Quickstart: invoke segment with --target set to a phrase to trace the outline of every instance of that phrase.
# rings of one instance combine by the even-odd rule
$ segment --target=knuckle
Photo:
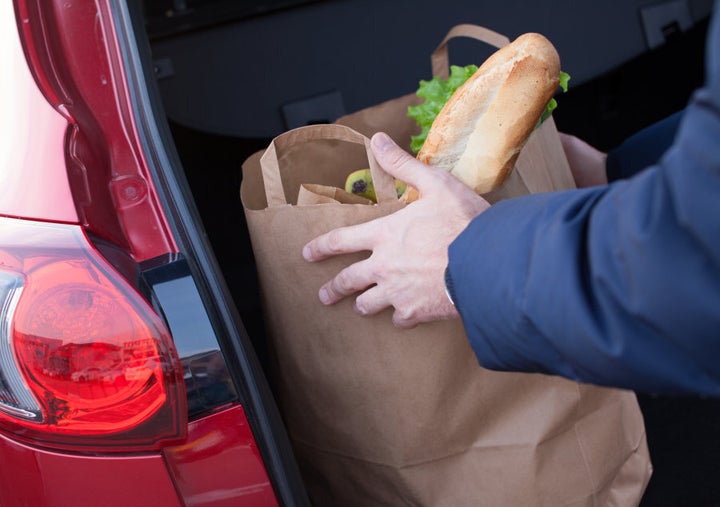
[[[442,170],[431,171],[433,172],[429,176],[436,179],[438,184],[441,188],[448,187],[452,188],[461,185],[465,185],[449,172]]]
[[[326,239],[326,246],[328,251],[332,253],[336,253],[340,251],[342,247],[342,238],[341,234],[339,230],[334,230],[327,234]]]
[[[366,316],[370,314],[370,313],[363,299],[364,298],[358,297],[355,302],[354,307],[355,312],[360,315],[362,316]]]
[[[385,152],[387,162],[393,165],[398,165],[404,163],[405,159],[405,153],[401,150],[396,147],[393,147]]]
[[[393,324],[397,327],[403,329],[410,329],[416,325],[415,312],[411,309],[401,307],[396,309],[393,315]]]
[[[392,222],[387,216],[388,220],[381,220],[383,219],[377,221],[374,233],[375,238],[377,239],[379,244],[387,243],[388,239],[397,236],[397,229]],[[377,259],[378,255],[377,252],[373,250],[373,257]]]
[[[336,291],[340,292],[345,293],[351,290],[352,288],[351,276],[347,269],[345,269],[336,276],[334,280],[333,287]]]
[[[388,305],[383,301],[382,291],[372,288],[359,296],[358,297],[355,302],[355,311],[362,316],[368,316],[376,314]]]
[[[369,279],[373,281],[374,283],[379,284],[383,282],[385,277],[385,270],[381,264],[377,262],[366,263],[366,267]]]
[[[397,168],[406,168],[410,165],[417,163],[417,160],[409,155],[408,153],[398,147],[394,147],[386,152],[386,162],[390,165]]]
[[[404,321],[408,321],[412,320],[415,316],[415,312],[410,309],[406,308],[402,308],[397,311],[398,315],[399,318]]]

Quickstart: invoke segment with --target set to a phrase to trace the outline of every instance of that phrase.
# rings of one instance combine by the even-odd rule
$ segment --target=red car
[[[256,505],[262,506],[303,504],[305,496],[280,419],[247,334],[212,255],[184,179],[175,172],[174,154],[165,151],[164,131],[156,125],[128,8],[120,2],[21,1],[0,2],[0,126],[1,191],[0,196],[0,458],[5,470],[0,476],[0,506]]]
[[[253,261],[238,192],[241,162],[286,128],[325,121],[411,91],[429,72],[429,56],[440,36],[458,22],[479,23],[511,35],[530,30],[547,33],[556,43],[573,80],[554,116],[559,127],[607,150],[644,126],[682,107],[702,76],[703,25],[712,2],[693,0],[688,16],[682,2],[666,1],[675,20],[648,16],[646,2],[576,2],[559,11],[555,2],[522,2],[319,0],[6,0],[0,3],[0,464],[0,506],[238,506],[310,505],[268,378],[268,363]],[[641,395],[655,471],[642,505],[714,505],[720,497],[715,471],[720,445],[717,435],[720,407],[715,400],[679,400]],[[652,20],[660,23],[666,46],[642,33]],[[666,66],[679,69],[668,77]]]

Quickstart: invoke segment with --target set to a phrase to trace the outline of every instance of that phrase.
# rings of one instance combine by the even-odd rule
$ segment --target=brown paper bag
[[[327,308],[317,298],[317,289],[341,269],[365,256],[358,253],[311,264],[304,261],[300,250],[307,241],[334,228],[362,222],[400,210],[392,178],[380,170],[369,153],[369,139],[340,124],[299,128],[276,137],[265,152],[256,154],[244,162],[241,195],[255,255],[273,358],[273,385],[311,500],[315,506],[564,506],[637,505],[649,478],[650,468],[642,417],[633,392],[588,386],[545,375],[492,372],[479,367],[459,320],[430,323],[411,330],[397,330],[392,324],[389,310],[371,318],[356,316],[349,299]],[[380,203],[376,205],[337,204],[295,205],[285,196],[297,196],[301,183],[341,186],[349,172],[370,165]]]

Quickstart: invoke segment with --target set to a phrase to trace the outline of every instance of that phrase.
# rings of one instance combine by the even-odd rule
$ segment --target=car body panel
[[[73,200],[48,199],[48,206],[68,207],[73,202],[80,222],[92,233],[125,249],[136,263],[178,250],[153,185],[137,132],[119,47],[112,20],[110,2],[51,2],[17,1],[17,16],[3,16],[4,29],[18,31],[11,21],[17,19],[24,51],[38,87],[52,107],[67,120],[63,157],[55,161],[52,178],[70,185]],[[33,143],[44,144],[46,140],[33,133]],[[44,215],[32,218],[48,219]]]
[[[0,105],[2,109],[0,145],[0,215],[45,222],[77,224],[117,262],[131,266],[125,270],[111,262],[130,282],[137,282],[145,266],[176,261],[182,255],[166,210],[169,200],[186,198],[180,193],[160,198],[138,126],[137,113],[124,65],[129,57],[116,31],[118,2],[108,0],[93,2],[20,0],[0,3]],[[0,505],[87,506],[172,505],[279,505],[250,423],[258,425],[257,409],[250,416],[235,395],[233,401],[197,415],[189,424],[187,438],[163,452],[149,451],[130,454],[56,450],[14,440],[10,433],[0,433],[0,461],[5,465],[0,476]],[[213,315],[213,305],[225,305],[216,294],[203,290],[201,299],[175,298],[172,310],[150,292],[145,295],[160,315],[182,311],[182,305],[194,304],[193,311]],[[216,353],[211,358],[220,362],[214,316],[200,338]],[[197,282],[197,261],[192,258],[186,283]],[[202,374],[214,366],[201,358],[192,363]],[[239,374],[226,381],[241,383]]]
[[[0,66],[3,70],[3,77],[0,81],[0,172],[0,214],[19,217],[77,223],[78,218],[73,201],[65,167],[64,142],[67,120],[47,102],[36,85],[23,54],[11,2],[1,2],[0,7]]]
[[[78,507],[148,505],[170,507],[183,505],[177,495],[162,455],[158,453],[139,456],[114,457],[73,455],[45,450],[21,444],[0,434],[0,460],[4,465],[4,471],[0,475],[0,505],[5,507],[24,506],[62,507],[69,506]]]
[[[236,405],[228,409],[189,424],[187,441],[183,444],[165,448],[164,453],[179,493],[188,505],[221,507],[225,506],[250,505],[260,507],[269,507],[278,505],[269,479],[263,468],[262,458],[255,442],[243,410],[241,406]]]

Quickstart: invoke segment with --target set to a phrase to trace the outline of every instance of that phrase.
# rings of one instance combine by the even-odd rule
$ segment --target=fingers
[[[318,296],[322,303],[327,305],[331,305],[350,295],[368,288],[374,283],[369,266],[369,261],[366,260],[353,264],[339,272],[335,277],[320,288]]]
[[[437,170],[422,163],[397,145],[387,134],[380,132],[374,135],[371,139],[371,147],[374,155],[381,167],[389,174],[415,187],[422,192],[425,189],[429,188],[432,184],[429,180],[434,178]]]
[[[393,306],[387,298],[383,295],[378,287],[373,287],[360,294],[355,301],[355,311],[359,314],[365,317],[379,313],[387,308]],[[402,311],[396,308],[393,312],[392,320],[395,327],[402,329],[411,329],[420,323],[416,316],[413,312]]]
[[[580,188],[607,184],[606,160],[608,155],[598,150],[581,139],[571,135],[559,133],[560,140],[572,174],[576,184]]]
[[[350,253],[372,249],[372,241],[375,235],[373,229],[375,226],[372,221],[357,225],[335,229],[312,240],[303,247],[302,254],[305,260],[312,262],[319,261],[335,255]]]
[[[380,286],[373,286],[361,294],[357,297],[354,306],[356,313],[363,316],[369,316],[377,314],[389,307],[394,307],[392,319],[394,326],[403,329],[410,329],[416,327],[421,321],[417,312],[404,307],[399,308],[395,308],[393,304],[388,297],[387,293]]]
[[[394,326],[401,329],[411,329],[415,327],[419,324],[418,320],[414,318],[407,318],[401,314],[397,311],[394,311],[392,319]]]
[[[355,312],[363,316],[375,315],[391,305],[380,289],[375,285],[364,292],[356,298],[354,306]]]
[[[356,313],[363,316],[369,316],[374,315],[388,308],[393,306],[380,287],[375,286],[370,288],[357,297],[354,306]],[[392,319],[394,326],[403,329],[410,329],[416,327],[420,322],[414,313],[395,309],[393,313]]]
[[[335,279],[321,288],[319,294],[320,301],[327,305],[334,304],[347,296],[360,291],[369,286],[359,278],[353,278],[353,274],[345,274],[341,272]],[[375,285],[366,290],[356,298],[354,306],[355,312],[364,317],[375,315],[393,305],[382,295],[382,291]],[[401,329],[411,329],[417,326],[420,322],[414,315],[409,315],[396,309],[393,312],[392,321],[394,326]]]

